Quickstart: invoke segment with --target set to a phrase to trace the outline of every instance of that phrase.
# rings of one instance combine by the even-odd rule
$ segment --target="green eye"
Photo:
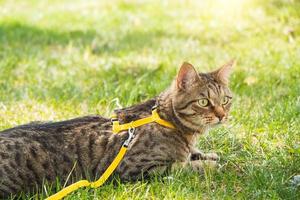
[[[223,98],[221,104],[224,105],[228,104],[228,103],[230,99],[230,98],[226,96],[224,97]]]
[[[208,99],[202,98],[204,99],[200,99],[198,102],[198,103],[201,107],[205,107],[208,106],[209,102]]]

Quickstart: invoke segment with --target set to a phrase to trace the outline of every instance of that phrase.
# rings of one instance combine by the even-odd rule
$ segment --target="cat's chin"
[[[214,123],[208,124],[200,128],[199,130],[195,131],[194,135],[195,134],[199,134],[199,135],[207,133],[209,129],[222,126],[224,123],[225,122],[218,122]]]
[[[218,122],[217,122],[209,124],[210,125],[207,127],[212,128],[218,127],[224,124],[224,122],[220,121]]]
[[[210,127],[211,126],[206,126],[208,125],[204,126],[203,126],[194,132],[194,134],[198,135],[205,134]]]

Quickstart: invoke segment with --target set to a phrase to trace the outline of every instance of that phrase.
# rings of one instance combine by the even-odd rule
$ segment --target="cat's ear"
[[[229,81],[229,78],[232,71],[232,68],[235,62],[235,60],[232,60],[230,61],[221,67],[217,70],[213,72],[212,73],[213,76],[216,80],[218,82],[225,85],[228,85]]]
[[[176,83],[178,89],[186,90],[187,89],[191,87],[198,81],[200,81],[200,79],[197,73],[197,72],[194,67],[190,63],[184,62],[181,67],[178,73]]]

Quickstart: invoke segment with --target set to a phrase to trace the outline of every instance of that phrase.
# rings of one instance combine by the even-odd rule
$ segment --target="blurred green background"
[[[231,121],[227,125],[213,130],[199,141],[198,147],[207,151],[215,151],[221,155],[220,167],[217,171],[200,176],[192,172],[179,172],[171,175],[173,179],[158,179],[150,183],[120,184],[117,188],[109,184],[95,191],[82,190],[70,196],[69,199],[125,199],[230,199],[234,197],[240,199],[300,199],[300,188],[290,184],[291,177],[300,173],[300,0],[238,0],[158,1],[84,1],[52,0],[8,1],[0,0],[0,128],[3,129],[36,120],[55,121],[90,114],[99,114],[108,116],[117,105],[127,106],[157,95],[169,85],[183,61],[191,62],[201,72],[212,70],[233,58],[237,61],[231,80],[231,87],[235,95]]]

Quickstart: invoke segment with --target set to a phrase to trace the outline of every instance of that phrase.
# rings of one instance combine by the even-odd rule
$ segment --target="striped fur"
[[[215,163],[216,155],[212,154],[203,154],[194,147],[197,136],[203,133],[207,128],[227,119],[231,101],[222,106],[222,97],[227,96],[231,98],[231,94],[221,74],[224,67],[214,72],[206,74],[197,74],[194,68],[189,63],[184,63],[180,70],[177,78],[168,89],[157,97],[135,106],[116,110],[120,122],[124,123],[151,115],[151,107],[157,105],[160,116],[174,124],[177,129],[170,129],[155,123],[151,123],[138,128],[135,132],[136,136],[130,145],[128,151],[115,173],[123,181],[130,181],[145,178],[158,171],[162,173],[176,165],[185,166],[190,162],[194,170],[201,170],[204,161]],[[102,174],[117,154],[122,144],[128,136],[126,130],[118,134],[113,134],[110,119],[99,116],[87,116],[66,121],[50,123],[32,123],[15,127],[0,132],[0,197],[5,197],[23,192],[33,192],[37,188],[41,188],[42,183],[46,181],[51,184],[55,183],[57,176],[64,183],[71,172],[71,176],[67,184],[83,178],[95,180]],[[209,99],[210,105],[204,108],[198,105],[201,98]]]

